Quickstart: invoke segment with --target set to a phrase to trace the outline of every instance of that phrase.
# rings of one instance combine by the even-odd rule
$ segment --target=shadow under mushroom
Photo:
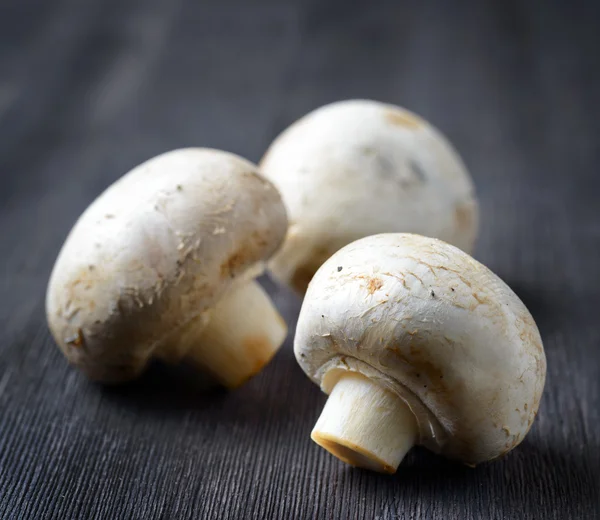
[[[596,518],[600,508],[598,489],[600,482],[600,464],[596,455],[598,447],[587,447],[583,450],[555,444],[543,447],[526,440],[515,450],[503,459],[482,465],[472,469],[421,449],[414,450],[405,460],[394,477],[373,475],[374,485],[367,487],[376,502],[376,518],[412,517],[418,508],[422,515],[427,510],[425,517],[448,517],[450,512],[465,517],[471,517],[481,511],[481,504],[487,504],[489,518]],[[366,471],[349,468],[342,479],[354,479]],[[549,499],[559,496],[562,500]]]

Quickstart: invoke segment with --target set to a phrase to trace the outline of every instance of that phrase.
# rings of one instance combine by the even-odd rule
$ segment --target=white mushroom
[[[211,372],[227,386],[234,388],[262,369],[281,345],[287,332],[286,326],[266,294],[253,279],[262,272],[266,261],[283,241],[287,225],[285,208],[276,189],[258,173],[255,165],[235,155],[211,149],[182,149],[163,154],[140,165],[113,184],[90,205],[71,231],[58,257],[49,282],[46,305],[48,323],[56,341],[67,358],[93,379],[109,382],[123,381],[136,377],[153,357],[176,362],[186,358]]]
[[[472,181],[459,155],[438,130],[417,115],[398,107],[368,100],[351,100],[334,103],[320,108],[300,119],[277,137],[261,161],[261,173],[271,180],[281,193],[287,208],[290,225],[285,243],[268,266],[276,278],[302,293],[319,266],[337,250],[356,239],[382,232],[409,232],[439,238],[470,253],[477,233],[478,211]]]
[[[313,440],[342,460],[353,465],[392,474],[412,445],[423,445],[431,450],[473,465],[502,456],[522,441],[531,426],[537,412],[545,380],[546,362],[541,338],[531,314],[509,287],[488,269],[457,248],[438,240],[409,234],[380,234],[359,240],[341,249],[319,269],[308,288],[298,322],[294,347],[297,360],[305,372],[329,397],[312,433]]]

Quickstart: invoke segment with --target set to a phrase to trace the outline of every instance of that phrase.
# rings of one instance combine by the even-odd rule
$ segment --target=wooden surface
[[[148,0],[2,0],[0,12],[0,518],[271,519],[486,519],[600,519],[600,220],[598,211],[600,114],[599,10],[595,2],[416,2],[328,2]],[[290,335],[283,349],[261,375],[237,392],[207,390],[200,377],[183,369],[155,365],[138,383],[110,390],[88,382],[65,362],[48,333],[44,315],[45,286],[57,252],[77,215],[110,183],[145,158],[179,146],[221,147],[257,161],[273,137],[295,118],[324,103],[353,96],[374,98],[407,106],[437,124],[458,147],[473,174],[481,201],[482,225],[476,256],[509,283],[529,307],[542,332],[548,361],[547,384],[538,419],[524,443],[505,459],[472,470],[416,449],[394,477],[382,476],[347,467],[314,445],[308,436],[326,398],[295,365],[291,341],[300,302],[289,292],[263,280],[290,324]]]

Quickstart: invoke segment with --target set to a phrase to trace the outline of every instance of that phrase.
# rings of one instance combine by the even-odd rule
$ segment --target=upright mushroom
[[[477,233],[478,211],[472,181],[459,155],[438,130],[418,116],[400,107],[367,100],[349,100],[335,103],[319,108],[297,121],[276,138],[260,162],[261,172],[274,183],[282,195],[288,211],[289,227],[285,243],[268,266],[276,279],[303,293],[318,267],[338,249],[356,239],[382,232],[409,232],[439,238],[470,253]]]
[[[530,313],[510,288],[488,269],[457,248],[439,240],[408,234],[381,234],[361,239],[344,247],[323,264],[309,285],[300,314],[294,345],[297,360],[305,372],[329,397],[312,433],[314,441],[348,464],[393,474],[408,450],[418,444],[472,466],[502,456],[521,442],[531,426],[537,412],[545,380],[546,362],[541,338]]]
[[[286,326],[266,294],[254,280],[284,238],[287,225],[285,208],[276,189],[258,173],[255,165],[235,155],[211,149],[182,149],[163,154],[140,165],[114,183],[89,206],[72,229],[57,259],[49,282],[46,305],[48,323],[56,341],[67,358],[94,380],[117,382],[134,378],[143,370],[149,359],[155,357],[175,362],[186,358],[211,372],[227,386],[234,388],[262,369],[281,345],[287,332]]]

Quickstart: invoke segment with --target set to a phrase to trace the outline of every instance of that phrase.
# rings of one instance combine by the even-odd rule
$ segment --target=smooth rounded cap
[[[441,133],[424,119],[400,107],[368,100],[349,100],[326,105],[301,118],[276,138],[260,162],[261,172],[274,183],[282,195],[288,211],[290,224],[285,243],[268,267],[277,279],[303,293],[309,281],[322,263],[341,247],[359,238],[383,232],[410,232],[441,239],[468,252],[473,248],[478,226],[478,210],[473,184],[465,166],[457,152]]]
[[[402,398],[416,417],[419,431],[417,443],[469,464],[475,464],[501,456],[520,443],[528,431],[537,412],[545,380],[546,363],[542,342],[532,316],[511,289],[487,268],[456,247],[438,240],[410,234],[381,234],[356,241],[337,252],[320,268],[308,288],[297,325],[294,349],[298,362],[311,379],[329,394],[344,374],[358,372]]]
[[[60,252],[49,282],[46,305],[48,323],[55,339],[67,358],[94,379],[109,381],[126,380],[138,374],[152,355],[173,334],[192,319],[202,319],[236,280],[258,270],[279,246],[285,235],[287,220],[284,206],[276,189],[258,173],[255,165],[235,155],[211,149],[182,149],[163,154],[140,165],[114,183],[90,205],[74,226]]]

